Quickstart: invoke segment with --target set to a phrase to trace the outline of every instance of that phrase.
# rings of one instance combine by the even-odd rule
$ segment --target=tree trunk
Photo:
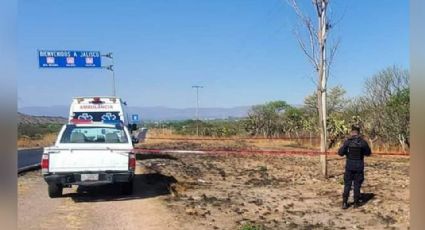
[[[309,131],[309,142],[310,146],[313,146],[312,141],[312,133],[313,132]]]
[[[401,145],[402,151],[404,153],[406,152],[406,148],[405,145],[406,141],[404,136],[403,134],[399,134],[398,137],[400,145]]]
[[[332,58],[336,48],[330,50],[330,57],[326,51],[327,44],[326,46],[327,33],[330,26],[327,21],[327,7],[330,0],[316,0],[312,1],[316,11],[318,20],[317,29],[313,28],[314,24],[311,21],[309,17],[304,16],[298,7],[296,0],[292,0],[292,5],[298,15],[304,23],[309,33],[309,40],[311,49],[310,53],[306,45],[300,37],[298,40],[302,49],[312,63],[317,74],[317,107],[319,115],[318,123],[320,135],[320,151],[321,155],[320,158],[322,169],[322,173],[325,178],[327,177],[327,135],[327,126],[326,122],[327,118],[326,91],[327,84],[328,66]]]
[[[321,156],[320,154],[321,170],[322,174],[326,179],[328,174],[327,163],[327,155],[326,151],[327,147],[326,142],[326,110],[323,109],[327,106],[324,102],[323,104],[324,98],[325,93],[321,91],[323,90],[318,90],[318,100],[320,127],[320,148]]]
[[[326,178],[328,174],[327,169],[327,126],[326,122],[327,118],[326,93],[327,78],[326,48],[326,34],[327,30],[326,13],[326,3],[322,1],[319,8],[320,10],[318,21],[319,19],[319,28],[318,32],[319,40],[319,46],[320,54],[318,75],[319,75],[318,103],[320,123],[321,140],[320,149],[321,153],[322,169],[322,175]]]
[[[375,137],[371,139],[370,140],[370,148],[372,152],[373,153],[375,149],[374,146],[374,144],[378,139],[377,135],[376,137]]]

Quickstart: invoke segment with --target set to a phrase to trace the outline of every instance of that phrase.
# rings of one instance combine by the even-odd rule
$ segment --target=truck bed
[[[109,171],[127,171],[128,169],[129,153],[131,149],[114,148],[106,147],[74,147],[70,148],[49,148],[44,151],[49,152],[49,173],[72,172]]]

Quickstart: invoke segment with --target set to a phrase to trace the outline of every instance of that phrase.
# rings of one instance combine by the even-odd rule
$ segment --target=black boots
[[[347,209],[349,207],[348,200],[349,194],[343,193],[342,198],[342,202],[343,200],[342,205],[342,209]]]
[[[356,193],[353,198],[354,198],[353,208],[357,208],[361,206],[363,201],[362,196],[361,194]],[[349,196],[349,193],[343,193],[342,197],[343,202],[342,203],[342,209],[346,209],[349,208],[348,200]]]
[[[354,199],[354,203],[353,207],[356,208],[357,208],[361,206],[361,202],[359,202],[363,199],[361,199],[361,195],[360,192],[357,196],[357,194],[355,194]]]
[[[360,202],[357,200],[355,200],[353,206],[353,208],[357,208],[360,207]]]

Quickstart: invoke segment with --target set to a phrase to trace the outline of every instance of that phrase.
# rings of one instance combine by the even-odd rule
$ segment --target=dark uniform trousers
[[[354,200],[355,202],[359,202],[360,198],[360,192],[361,186],[364,180],[364,170],[352,170],[346,169],[344,175],[344,182],[343,201],[345,202],[349,201],[348,200],[351,188],[353,185],[354,196]]]

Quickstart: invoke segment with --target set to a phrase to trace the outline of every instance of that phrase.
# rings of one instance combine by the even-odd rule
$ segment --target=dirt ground
[[[120,196],[113,186],[65,189],[64,198],[50,199],[47,195],[47,187],[41,176],[39,171],[26,173],[18,178],[18,207],[19,229],[109,229],[166,229],[170,228],[185,229],[240,229],[255,226],[260,229],[408,229],[409,215],[409,182],[408,171],[409,159],[398,157],[368,157],[365,175],[366,179],[362,191],[365,195],[366,203],[358,209],[341,210],[342,170],[344,161],[339,160],[331,161],[329,170],[332,178],[323,180],[319,174],[317,157],[287,156],[246,156],[224,155],[182,154],[138,155],[138,165],[133,196]]]
[[[170,183],[175,182],[164,175],[144,173],[142,167],[137,167],[137,174],[135,178],[134,185],[133,195],[129,196],[124,196],[119,194],[119,188],[115,186],[83,187],[64,188],[64,197],[52,199],[47,196],[47,185],[41,176],[41,172],[37,171],[29,172],[19,176],[18,181],[18,229],[138,229],[145,229],[160,230],[170,228],[176,226],[182,226],[186,228],[186,224],[179,221],[178,216],[167,208],[167,204],[165,200],[169,193]]]
[[[145,167],[164,175],[172,175],[178,182],[172,185],[173,196],[168,198],[168,205],[180,213],[187,213],[180,218],[185,218],[189,221],[216,229],[235,229],[251,224],[267,229],[386,229],[408,229],[409,199],[408,159],[404,158],[373,157],[368,159],[366,170],[366,180],[363,187],[363,191],[366,202],[361,208],[341,210],[342,170],[344,161],[336,160],[330,162],[330,172],[334,176],[327,180],[322,179],[318,172],[318,159],[314,157],[245,156],[231,156],[174,155],[176,159],[157,159],[142,162]]]

